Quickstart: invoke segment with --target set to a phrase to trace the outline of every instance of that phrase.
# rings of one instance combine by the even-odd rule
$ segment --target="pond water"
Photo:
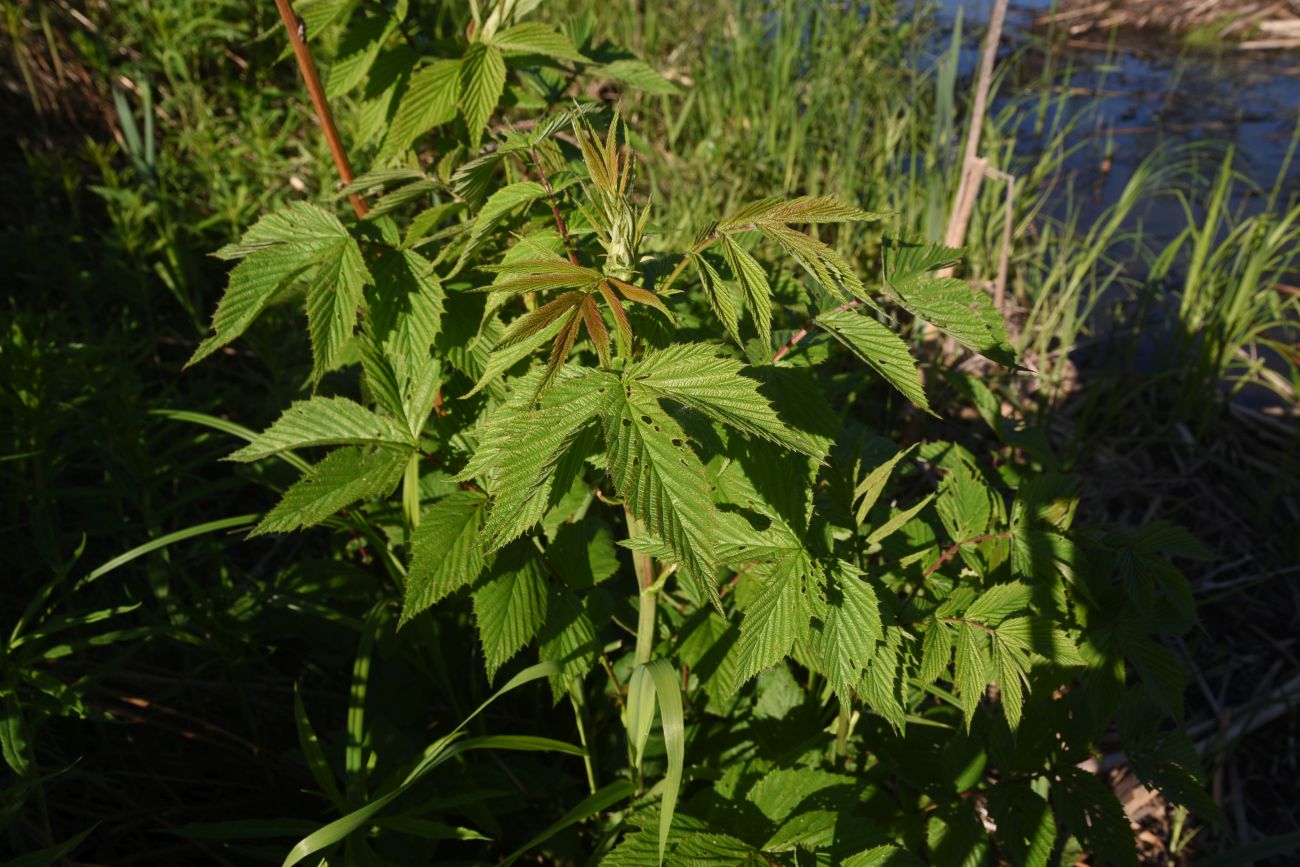
[[[1035,22],[1053,6],[1051,0],[1015,0],[1009,6],[999,58],[1021,50],[1028,52],[1024,66],[1031,71],[1050,61],[1056,70],[1072,69],[1068,84],[1077,95],[1064,108],[1078,118],[1087,143],[1065,162],[1073,195],[1061,197],[1048,214],[1062,218],[1073,205],[1085,228],[1118,199],[1138,166],[1154,152],[1171,153],[1181,146],[1194,146],[1179,158],[1196,157],[1198,190],[1187,189],[1194,211],[1229,145],[1234,149],[1234,168],[1257,186],[1238,184],[1230,207],[1241,216],[1262,210],[1275,186],[1277,209],[1300,199],[1300,152],[1291,156],[1300,121],[1300,51],[1188,49],[1175,35],[1132,34],[1090,34],[1048,46],[1047,31]],[[972,81],[992,0],[939,0],[939,19],[945,40],[929,49],[935,57],[947,46],[960,19],[963,34],[959,88]],[[1187,226],[1187,214],[1173,197],[1154,197],[1135,210],[1146,244],[1159,250]],[[1157,297],[1140,333],[1137,362],[1138,372],[1150,372],[1176,326],[1172,295]],[[1017,149],[1029,158],[1042,146],[1032,108],[1017,117]],[[1233,401],[1257,408],[1279,403],[1276,394],[1253,384],[1235,395]],[[1042,79],[1007,83],[991,107],[994,112],[1030,88],[1043,87]],[[1101,344],[1093,351],[1071,352],[1071,358],[1086,368],[1105,363]],[[1094,325],[1103,334],[1111,329],[1104,304]],[[1284,370],[1274,352],[1263,352],[1268,367]],[[1296,338],[1274,333],[1289,343]]]
[[[1236,51],[1229,44],[1221,50],[1185,48],[1174,35],[1164,39],[1125,33],[1110,47],[1107,34],[1089,34],[1052,49],[1057,70],[1073,65],[1070,86],[1080,93],[1068,110],[1085,113],[1090,143],[1070,160],[1077,189],[1089,191],[1093,211],[1115,201],[1137,165],[1160,146],[1194,143],[1235,146],[1235,168],[1267,190],[1283,169],[1300,116],[1300,51]],[[1009,5],[1001,56],[1026,48],[1031,62],[1045,62],[1046,31],[1034,21],[1052,8],[1052,0],[1017,0]],[[960,13],[963,35],[961,71],[967,82],[973,74],[992,0],[940,0],[939,15],[942,28],[949,37]],[[1293,159],[1280,185],[1280,202],[1300,193],[1300,165]],[[1034,148],[1034,117],[1021,118],[1021,147]],[[1206,153],[1206,172],[1212,172],[1219,154]],[[1159,211],[1147,214],[1158,225],[1148,227],[1161,236]]]

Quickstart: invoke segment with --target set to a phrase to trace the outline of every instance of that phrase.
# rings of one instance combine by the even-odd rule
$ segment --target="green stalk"
[[[657,590],[654,585],[654,572],[652,559],[648,554],[633,552],[634,567],[638,583],[639,616],[636,636],[635,661],[638,665],[649,664],[652,655],[655,633],[657,598]],[[625,505],[625,514],[627,523],[629,538],[639,535],[644,531],[644,524]]]
[[[418,451],[410,456],[405,471],[403,481],[402,502],[408,529],[412,533],[419,527],[420,517],[419,466],[420,455]]]
[[[584,719],[584,699],[579,682],[575,679],[570,682],[569,695],[574,711],[580,742],[584,750],[583,758],[585,770],[590,792],[594,795],[597,791],[594,761],[588,741]]]
[[[838,761],[842,761],[847,755],[847,743],[849,731],[850,715],[850,708],[841,700],[837,719],[836,742],[835,754]]]

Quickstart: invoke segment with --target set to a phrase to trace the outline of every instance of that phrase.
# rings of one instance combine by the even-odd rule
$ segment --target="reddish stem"
[[[285,27],[299,67],[342,182],[346,185],[352,183],[355,176],[327,101],[320,77],[310,50],[306,42],[306,26],[304,21],[296,15],[289,0],[275,0]],[[368,208],[359,194],[353,193],[348,197],[358,218],[364,218],[368,212]]]
[[[772,361],[777,362],[792,350],[803,339],[810,333],[810,326],[806,326],[795,333],[773,356]],[[856,299],[836,308],[832,312],[841,312],[858,307],[862,303]]]
[[[937,571],[940,566],[954,557],[962,547],[971,544],[977,544],[981,542],[997,538],[1010,538],[1010,532],[989,533],[969,538],[955,543],[945,550],[941,555],[923,574],[923,580],[929,577]]]

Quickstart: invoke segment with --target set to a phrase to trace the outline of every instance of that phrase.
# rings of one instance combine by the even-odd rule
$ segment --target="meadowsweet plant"
[[[1014,366],[1003,324],[984,293],[960,279],[933,276],[961,256],[888,229],[890,218],[831,197],[754,195],[680,244],[656,231],[655,203],[640,192],[635,118],[573,83],[608,79],[664,93],[673,87],[639,61],[591,42],[589,19],[558,30],[526,18],[534,3],[508,1],[470,10],[455,39],[421,40],[419,15],[406,9],[318,3],[312,28],[343,27],[329,85],[337,96],[358,90],[360,141],[373,168],[343,191],[369,200],[364,219],[340,219],[334,207],[302,202],[264,216],[220,256],[237,263],[196,362],[238,338],[271,303],[302,304],[314,354],[309,393],[230,457],[244,463],[284,456],[302,470],[253,533],[288,533],[325,523],[359,535],[390,590],[366,619],[366,636],[420,636],[420,625],[470,605],[485,679],[502,693],[545,678],[538,700],[573,709],[566,741],[526,730],[468,738],[462,723],[388,779],[368,780],[375,752],[361,734],[349,741],[341,775],[298,704],[303,756],[338,818],[298,842],[284,863],[369,864],[390,836],[415,835],[495,864],[543,847],[557,863],[593,859],[609,864],[1059,864],[1085,852],[1107,864],[1136,864],[1135,840],[1119,803],[1086,760],[1122,749],[1144,782],[1210,815],[1195,751],[1181,729],[1182,666],[1159,638],[1187,630],[1196,619],[1187,583],[1166,558],[1206,554],[1185,532],[1164,523],[1135,529],[1075,526],[1078,482],[1060,473],[1046,439],[1003,418],[1000,402],[981,382],[947,370],[923,384],[905,327],[927,321],[968,350]],[[572,753],[572,771],[590,791],[531,839],[467,831],[454,799],[411,796],[471,749]],[[935,390],[963,395],[987,424],[945,440],[924,433],[940,422]],[[866,233],[883,255],[864,266],[840,252]]]

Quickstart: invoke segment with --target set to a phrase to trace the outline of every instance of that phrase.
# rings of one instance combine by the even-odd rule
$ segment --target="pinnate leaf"
[[[433,62],[414,73],[400,100],[381,149],[380,158],[387,159],[402,153],[426,132],[455,118],[459,91],[460,61],[452,59],[441,59]]]
[[[631,367],[626,375],[635,389],[649,391],[696,410],[710,418],[736,429],[821,460],[825,455],[825,442],[788,425],[777,415],[769,400],[759,392],[759,382],[747,376],[744,364],[719,354],[717,347],[706,344],[677,344],[652,354]]]
[[[506,71],[503,55],[496,46],[482,43],[472,43],[461,60],[459,69],[460,91],[459,104],[469,132],[472,146],[477,148],[484,129],[504,90]]]
[[[547,617],[548,593],[543,567],[536,553],[526,539],[502,553],[489,577],[473,594],[473,608],[490,680],[502,665],[538,634]]]
[[[900,336],[870,315],[865,315],[851,309],[837,309],[819,315],[815,321],[879,374],[915,405],[929,412],[930,408],[916,364],[907,345]]]
[[[295,402],[267,429],[247,445],[230,456],[232,460],[248,462],[289,450],[306,447],[338,445],[377,445],[410,449],[415,445],[409,432],[393,419],[379,415],[354,401],[344,398],[314,397],[309,400]]]
[[[240,336],[277,295],[296,279],[316,270],[318,274],[313,283],[313,292],[318,303],[331,291],[353,300],[353,317],[363,284],[371,280],[356,242],[333,214],[308,203],[293,203],[283,210],[263,217],[235,244],[224,247],[215,254],[222,259],[242,259],[231,273],[228,287],[213,317],[214,334],[200,345],[188,363],[193,364]]]
[[[395,449],[342,448],[330,453],[287,490],[281,500],[252,531],[252,535],[289,532],[304,527],[316,525],[357,500],[373,496],[384,496],[392,492],[401,476],[407,461],[407,455]]]
[[[490,41],[492,46],[507,54],[536,54],[562,60],[581,62],[587,59],[576,49],[569,37],[543,24],[531,22],[526,22],[514,25],[493,35]]]
[[[458,589],[473,583],[482,571],[484,560],[479,534],[486,505],[485,495],[474,491],[458,491],[440,500],[427,509],[411,541],[411,556],[404,592],[402,619],[403,623]]]

